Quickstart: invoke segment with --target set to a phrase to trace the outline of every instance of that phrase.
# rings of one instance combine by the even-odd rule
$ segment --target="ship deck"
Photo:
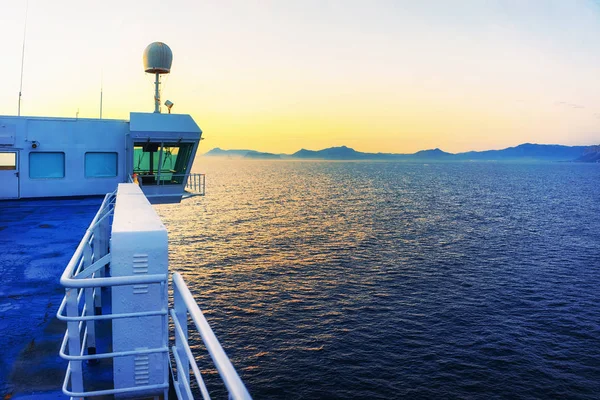
[[[61,387],[67,363],[58,356],[59,346],[65,331],[65,324],[58,320],[55,315],[65,290],[59,285],[59,278],[103,200],[99,197],[79,199],[65,199],[0,201],[0,268],[3,283],[0,288],[0,384],[0,395],[4,398],[63,398]]]

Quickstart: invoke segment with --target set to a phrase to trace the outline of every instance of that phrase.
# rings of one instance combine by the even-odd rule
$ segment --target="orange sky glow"
[[[592,0],[489,1],[469,0],[435,1],[221,1],[135,2],[110,0],[99,2],[29,0],[23,90],[22,115],[98,117],[101,80],[104,88],[104,118],[127,119],[130,111],[153,111],[153,78],[142,71],[142,53],[147,44],[157,40],[169,44],[174,54],[172,73],[164,79],[162,99],[175,102],[173,112],[191,114],[205,133],[201,153],[215,147],[291,153],[301,148],[318,149],[343,144],[361,151],[409,153],[435,147],[451,152],[502,148],[527,142],[575,145],[600,143],[600,40],[600,7]],[[26,1],[0,0],[0,34],[5,40],[2,53],[3,75],[0,108],[1,115],[16,115],[19,87],[20,63]]]

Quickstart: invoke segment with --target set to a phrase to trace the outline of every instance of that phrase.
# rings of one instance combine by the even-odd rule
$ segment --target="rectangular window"
[[[0,170],[16,170],[16,153],[12,152],[5,153],[1,152],[0,153]]]
[[[85,178],[102,177],[116,177],[118,172],[118,154],[115,152],[89,152],[85,154]]]
[[[154,184],[158,183],[162,185],[169,184],[180,184],[184,183],[190,158],[194,147],[194,143],[183,143],[179,142],[173,143],[147,143],[134,143],[134,166],[133,171],[140,175],[144,184]]]
[[[37,179],[44,178],[64,178],[65,174],[65,153],[61,152],[33,152],[29,154],[29,177]]]

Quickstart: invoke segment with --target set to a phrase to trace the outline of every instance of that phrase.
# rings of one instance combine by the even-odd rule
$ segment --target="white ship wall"
[[[19,193],[20,198],[84,195],[100,195],[116,190],[117,184],[127,180],[126,139],[129,132],[129,121],[118,120],[20,117],[0,116],[0,124],[5,132],[14,132],[14,144],[10,144],[11,139],[0,143],[0,151],[18,151]],[[29,161],[32,152],[63,152],[65,160],[65,172],[63,178],[30,178]],[[117,177],[85,177],[85,154],[89,152],[117,152]],[[38,148],[32,148],[35,142]]]

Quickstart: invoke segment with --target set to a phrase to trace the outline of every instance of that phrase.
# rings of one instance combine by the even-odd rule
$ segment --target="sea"
[[[189,199],[178,205],[163,205],[156,207],[169,231],[171,269],[181,272],[224,348],[255,399],[393,399],[503,399],[600,398],[600,164],[558,163],[457,162],[447,163],[221,160],[198,158],[194,169],[207,174],[206,196]],[[210,390],[224,392],[198,335],[190,337]]]

